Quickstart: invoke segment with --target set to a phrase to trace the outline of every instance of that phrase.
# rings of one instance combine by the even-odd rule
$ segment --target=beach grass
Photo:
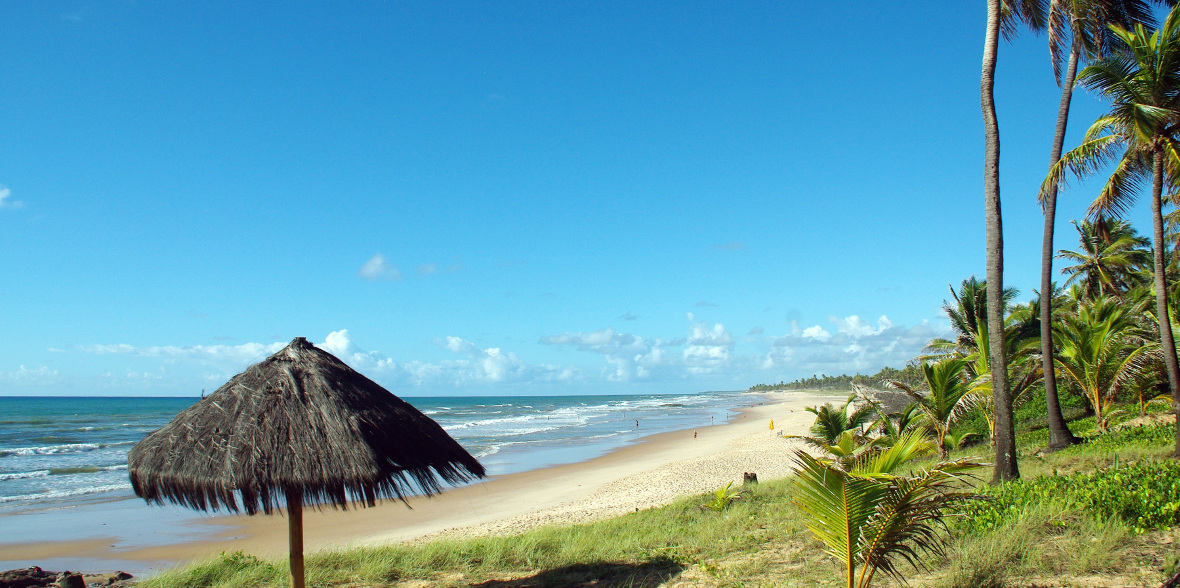
[[[743,496],[721,512],[700,508],[712,495],[693,496],[672,504],[586,524],[543,527],[512,535],[450,539],[316,552],[308,558],[308,586],[613,586],[839,586],[839,572],[806,529],[801,513],[791,502],[790,479],[743,486]],[[948,555],[908,574],[910,586],[954,587],[1001,586],[1111,586],[1156,585],[1180,563],[1176,528],[1141,528],[1116,516],[1100,516],[1086,506],[1028,491],[1019,505],[986,530],[959,520],[951,523]],[[1039,476],[1060,476],[1106,470],[1118,465],[1166,459],[1171,447],[1171,424],[1150,424],[1089,437],[1089,442],[1055,453],[1043,454],[1040,430],[1027,430],[1019,436],[1023,477],[1032,485]],[[286,586],[287,570],[285,560],[265,560],[238,553],[228,553],[144,579],[143,588]],[[1071,423],[1076,433],[1089,435],[1094,424],[1081,417]],[[987,455],[985,445],[963,449],[959,455]]]
[[[433,580],[441,585],[477,583],[499,578],[535,577],[537,585],[566,585],[593,580],[605,585],[654,585],[676,576],[695,563],[716,576],[726,574],[725,559],[772,544],[811,542],[789,498],[789,484],[784,480],[744,487],[742,497],[720,513],[700,507],[710,496],[691,497],[669,505],[581,525],[541,527],[515,535],[433,540],[425,543],[353,548],[318,552],[308,557],[308,584],[313,586],[382,585],[413,579]],[[146,587],[238,587],[285,584],[286,570],[284,561],[267,561],[239,553],[226,554],[156,575],[140,583]]]

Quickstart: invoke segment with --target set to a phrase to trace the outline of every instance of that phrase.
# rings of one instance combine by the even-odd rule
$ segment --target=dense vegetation
[[[914,381],[919,377],[917,367],[912,364],[900,369],[885,367],[874,375],[865,375],[859,374],[849,375],[843,374],[835,376],[827,375],[815,375],[789,382],[780,382],[776,384],[759,384],[749,387],[750,392],[764,392],[776,390],[817,390],[839,392],[851,392],[854,386],[875,387],[888,380]]]

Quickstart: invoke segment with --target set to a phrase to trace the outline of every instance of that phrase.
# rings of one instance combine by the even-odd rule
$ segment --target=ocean
[[[404,398],[438,423],[484,465],[493,476],[590,459],[654,433],[725,423],[736,407],[758,400],[735,392],[706,392],[693,394],[667,395],[528,397],[456,397]],[[71,508],[79,504],[133,498],[126,470],[126,452],[145,435],[169,422],[177,413],[196,402],[198,398],[56,397],[0,397],[0,515]],[[0,516],[0,530],[6,525]]]

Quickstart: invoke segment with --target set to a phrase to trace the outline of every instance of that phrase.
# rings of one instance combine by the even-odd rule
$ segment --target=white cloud
[[[815,339],[821,341],[827,341],[831,338],[831,334],[819,325],[816,325],[803,330],[801,334],[801,337]]]
[[[688,312],[684,335],[674,338],[659,338],[606,328],[583,332],[569,332],[541,337],[538,342],[557,354],[573,352],[580,358],[534,363],[518,355],[519,350],[480,344],[458,336],[438,337],[436,350],[423,350],[430,355],[395,358],[359,347],[346,328],[330,332],[318,346],[392,390],[419,388],[430,393],[481,389],[522,390],[533,384],[540,389],[559,391],[596,382],[610,382],[676,386],[740,388],[764,379],[793,378],[814,373],[872,373],[887,365],[898,367],[918,355],[932,337],[947,336],[947,325],[924,322],[909,327],[896,325],[885,316],[869,322],[856,315],[829,318],[829,324],[803,327],[793,323],[786,335],[762,334],[737,338],[721,323],[698,321]],[[148,379],[162,374],[167,384],[189,373],[189,389],[204,387],[227,378],[285,346],[285,342],[231,345],[159,346],[140,347],[126,344],[93,345],[82,349],[91,354],[107,356],[105,369],[146,384]],[[0,373],[0,383],[18,378],[57,377],[55,372],[22,368],[22,372]],[[111,356],[136,357],[120,366]]]
[[[285,347],[286,343],[279,342],[264,344],[251,342],[232,346],[227,345],[159,346],[137,347],[126,344],[94,345],[82,348],[85,352],[95,354],[117,354],[166,359],[170,361],[189,360],[204,362],[247,365],[259,361]]]
[[[450,351],[466,355],[469,359],[444,362],[443,367],[448,369],[453,373],[456,382],[503,382],[507,380],[516,380],[535,370],[550,371],[541,366],[531,370],[513,353],[504,351],[499,348],[491,348],[481,349],[472,342],[458,337],[447,336],[444,345]]]
[[[711,328],[704,322],[692,323],[687,345],[683,351],[684,363],[689,373],[698,375],[715,372],[721,369],[730,362],[734,345],[733,338],[723,325],[718,323]]]
[[[452,336],[445,337],[445,347],[451,351],[461,353],[471,353],[475,351],[476,347],[474,344],[461,338]]]
[[[885,315],[878,318],[874,326],[854,314],[843,318],[830,317],[828,321],[835,325],[836,332],[832,333],[818,325],[801,329],[794,324],[791,333],[776,339],[771,350],[757,362],[760,369],[775,369],[796,374],[824,373],[829,374],[875,372],[887,365],[898,367],[917,356],[932,338],[948,335],[946,327],[937,328],[928,322],[908,327],[895,325]]]
[[[388,263],[385,258],[381,253],[377,253],[362,265],[357,274],[360,277],[369,281],[388,280],[400,280],[404,277],[399,270]]]
[[[59,372],[42,365],[31,368],[21,364],[16,371],[6,372],[0,372],[0,383],[23,387],[43,387],[55,385],[60,383]]]
[[[23,207],[23,202],[12,199],[12,194],[11,189],[1,184],[0,185],[0,209],[6,208],[13,209],[17,209]]]
[[[836,317],[829,317],[829,321],[837,325],[838,332],[847,334],[853,337],[865,337],[877,335],[883,332],[894,325],[886,316],[882,316],[878,319],[876,328],[866,322],[856,315],[852,315],[843,319]]]
[[[497,347],[481,348],[472,342],[452,335],[439,340],[440,346],[463,357],[430,362],[419,360],[397,361],[377,351],[367,351],[359,348],[346,328],[328,333],[318,347],[332,354],[359,371],[390,387],[407,386],[454,386],[498,384],[508,382],[543,382],[566,381],[580,377],[581,372],[574,367],[545,364],[528,365],[513,352]],[[214,367],[194,375],[204,385],[211,382],[223,382],[236,373],[285,347],[287,343],[277,342],[268,344],[246,343],[239,345],[154,346],[140,347],[124,344],[92,345],[81,349],[88,353],[98,355],[118,355],[162,360],[162,364],[178,364],[189,362]],[[139,366],[125,369],[127,379],[139,381],[160,379],[164,371],[151,371]],[[0,381],[16,377],[9,374],[0,374]]]
[[[576,347],[580,350],[610,355],[628,351],[638,351],[647,349],[648,345],[643,339],[630,334],[617,332],[612,328],[605,328],[589,333],[566,333],[559,335],[545,336],[540,339],[541,343],[547,345],[564,345]]]
[[[667,340],[641,337],[607,328],[587,333],[568,333],[542,337],[539,342],[546,345],[573,347],[579,351],[602,354],[607,365],[602,374],[608,381],[619,382],[673,378],[683,374],[697,375],[717,372],[732,361],[733,338],[723,325],[715,324],[712,328],[703,322],[690,324],[689,337]],[[681,348],[680,352],[675,354],[675,348]],[[693,318],[692,313],[688,313],[689,320]]]
[[[390,358],[386,357],[375,351],[364,352],[356,346],[349,335],[347,329],[342,329],[328,334],[323,343],[316,344],[316,346],[334,355],[357,370],[364,371],[372,371],[391,370],[396,368],[396,363]]]

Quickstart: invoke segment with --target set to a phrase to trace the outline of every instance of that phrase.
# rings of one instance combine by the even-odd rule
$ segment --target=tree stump
[[[757,474],[753,472],[743,472],[743,484],[746,485],[753,484],[757,484],[758,482]]]

